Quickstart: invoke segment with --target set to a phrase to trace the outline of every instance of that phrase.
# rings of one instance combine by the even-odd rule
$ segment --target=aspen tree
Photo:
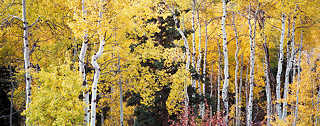
[[[173,18],[175,23],[175,25],[180,35],[181,35],[184,42],[184,48],[185,46],[187,60],[186,61],[186,68],[185,68],[188,72],[190,69],[189,70],[190,64],[190,49],[188,43],[188,41],[184,33],[179,26],[181,25],[178,24],[178,20],[174,11],[174,6],[173,8],[169,8],[172,14],[173,14]],[[185,84],[184,88],[185,96],[184,102],[185,104],[185,117],[188,117],[188,113],[187,113],[189,106],[188,104],[189,100],[187,89],[187,84]],[[185,81],[186,82],[186,78]]]
[[[192,56],[192,66],[194,70],[196,67],[195,65],[196,61],[196,50],[195,45],[196,47],[195,42],[195,30],[196,32],[195,27],[195,18],[194,20],[195,16],[196,0],[192,0],[192,31],[193,29],[192,38],[192,50],[193,48]],[[192,87],[196,88],[196,80],[192,78]]]
[[[13,110],[13,97],[15,89],[15,87],[13,83],[13,78],[10,82],[11,88],[11,92],[10,99],[11,97],[10,104],[10,114],[9,112],[10,115],[9,120],[10,126],[12,126],[12,122]],[[9,65],[10,73],[9,73],[12,78],[13,76],[13,68],[12,70],[11,65]]]
[[[31,99],[30,100],[31,93],[30,86],[31,82],[30,69],[30,58],[28,36],[28,25],[26,17],[26,0],[22,0],[22,12],[23,30],[24,30],[23,34],[24,50],[24,65],[25,69],[26,85],[26,97],[27,95],[26,103],[27,107],[25,108],[28,108],[28,104],[30,103]]]
[[[252,124],[252,115],[253,97],[254,79],[254,75],[255,57],[255,45],[256,27],[256,21],[257,21],[256,17],[259,9],[259,4],[257,7],[255,13],[253,17],[254,17],[254,25],[253,32],[252,34],[251,17],[250,13],[251,9],[251,3],[249,6],[248,19],[249,29],[250,47],[250,73],[249,84],[250,82],[249,89],[249,96],[247,107],[247,119],[246,124],[247,126],[251,126]]]
[[[296,16],[294,16],[293,18],[292,29],[291,35],[292,33],[291,40],[291,52],[290,59],[288,59],[286,70],[285,79],[284,92],[283,96],[284,100],[283,106],[282,109],[283,107],[282,119],[285,119],[287,115],[287,99],[288,95],[289,81],[289,75],[294,61],[295,53],[295,47],[294,49],[295,41],[295,24]]]
[[[268,41],[265,39],[267,39],[264,33],[264,30],[263,32],[263,38],[264,42],[263,46],[264,46],[265,57],[264,61],[265,67],[264,71],[266,84],[265,88],[266,92],[267,100],[267,126],[270,126],[271,117],[272,113],[271,99],[271,95],[270,78],[270,73],[269,68],[270,70],[269,61],[270,63],[269,56],[269,49],[268,45],[266,41]],[[264,23],[263,25],[263,31],[264,29]]]
[[[120,74],[120,78],[119,78],[118,82],[120,89],[119,87],[120,91],[120,126],[121,126],[125,125],[123,123],[124,118],[123,115],[124,117],[123,108],[123,88],[121,78],[122,76],[120,72],[121,72],[121,70],[120,59],[121,59],[119,50],[117,50],[118,56],[118,65],[117,63],[118,68],[117,73]],[[117,39],[116,36],[117,35],[115,31],[115,39]],[[117,40],[117,44],[119,45],[119,43]]]
[[[239,98],[238,96],[239,101],[238,114],[239,119],[240,123],[239,125],[241,125],[241,108],[242,94],[242,88],[243,84],[242,86],[243,82],[242,83],[243,68],[244,64],[243,63],[243,53],[241,56],[241,62],[240,75],[239,82],[240,80],[239,88],[238,93],[239,91]]]
[[[123,115],[124,117],[123,112],[123,91],[122,87],[123,89],[121,79],[121,74],[118,82],[120,89],[120,126],[123,126]],[[120,62],[120,55],[118,51],[118,73],[119,73],[121,69]]]
[[[227,4],[225,0],[222,0],[222,8],[223,14],[221,22],[221,27],[223,38],[223,46],[224,64],[224,82],[222,92],[222,97],[224,105],[225,117],[225,123],[228,124],[229,104],[228,106],[228,96],[229,78],[228,54],[227,41],[226,24],[226,18],[227,14],[226,9],[226,4]]]
[[[29,28],[27,20],[26,9],[26,0],[22,0],[22,14],[23,30],[23,34],[24,52],[24,64],[25,74],[26,92],[26,110],[28,110],[30,102],[31,102],[31,79],[30,70],[31,72],[30,63],[30,57],[29,44],[28,37],[29,35],[28,30]],[[27,123],[28,119],[26,116],[26,121]]]
[[[221,107],[220,102],[221,93],[220,95],[221,90],[220,92],[221,80],[221,70],[222,72],[221,67],[221,62],[222,58],[221,53],[221,49],[219,41],[217,41],[218,53],[219,54],[218,61],[218,70],[217,85],[217,111],[220,112],[221,112],[220,107],[220,105]]]
[[[105,43],[105,36],[103,36],[102,31],[103,30],[98,30],[99,38],[100,42],[98,51],[92,57],[91,63],[95,70],[94,75],[92,87],[91,107],[91,115],[90,122],[91,126],[95,126],[96,117],[96,113],[97,95],[97,86],[99,79],[101,70],[99,64],[98,65],[97,61],[102,54],[103,54]],[[99,7],[99,19],[98,24],[100,27],[100,24],[102,20],[102,7]]]
[[[237,78],[238,75],[236,74],[238,74],[239,64],[238,58],[239,48],[238,36],[237,29],[235,23],[235,13],[233,13],[232,18],[232,24],[234,28],[234,31],[236,43],[235,62],[236,60],[235,74],[235,78],[234,82],[235,84],[236,104],[236,124],[234,125],[239,126],[240,124],[239,113],[238,109],[239,111],[239,95],[238,91],[239,93]]]
[[[245,100],[246,104],[246,107],[248,104],[248,99],[249,101],[248,94],[249,96],[248,91],[248,86],[249,88],[248,81],[248,73],[249,69],[247,66],[246,70],[246,74],[245,87],[245,96],[246,100],[245,98],[246,102]],[[248,112],[248,108],[247,106],[246,109],[246,114]],[[250,64],[250,61],[247,63]]]
[[[301,61],[302,51],[303,35],[303,29],[300,34],[300,43],[298,51],[299,51],[298,62],[298,75],[297,79],[296,94],[296,100],[294,114],[295,114],[294,117],[293,126],[295,126],[298,118],[298,113],[299,97],[300,88],[301,76]],[[302,20],[301,23],[302,25]]]
[[[281,79],[282,67],[284,55],[283,49],[283,45],[285,30],[285,21],[286,17],[284,13],[282,13],[282,17],[281,22],[282,26],[281,31],[281,36],[280,41],[279,54],[278,67],[276,79],[276,107],[278,119],[279,118],[283,117],[281,115],[281,106],[280,102],[281,96],[280,92],[281,84]]]
[[[295,30],[296,16],[293,16],[292,30],[291,33],[291,53],[290,58],[287,64],[285,79],[284,89],[283,96],[284,102],[282,108],[283,108],[282,119],[285,119],[287,116],[287,106],[288,102],[287,99],[288,95],[289,81],[289,75],[292,68],[293,63],[294,61],[295,54],[295,50],[294,46],[295,44]]]
[[[213,94],[213,74],[214,64],[213,63],[215,62],[212,62],[212,65],[210,77],[210,98],[212,98]],[[212,112],[212,105],[210,105],[210,118],[212,118],[213,113]],[[211,126],[211,120],[210,121],[210,126]]]
[[[86,88],[88,87],[87,84],[86,76],[85,63],[85,59],[86,53],[88,46],[88,36],[86,32],[84,32],[84,35],[82,45],[79,56],[79,70],[81,74],[82,78],[82,86]],[[84,124],[87,125],[89,124],[90,119],[89,106],[88,108],[89,102],[89,95],[88,91],[84,91],[83,94],[83,102],[84,100],[86,107],[85,105],[84,112],[85,110]],[[82,9],[82,13],[85,20],[87,13],[85,6],[85,0],[83,0],[81,1]]]
[[[199,33],[198,51],[198,59],[196,68],[196,72],[198,73],[199,76],[201,73],[200,69],[201,65],[202,56],[201,49],[201,29],[200,14],[199,9],[197,9],[197,21],[199,29],[198,33]],[[202,118],[204,115],[204,104],[202,101],[200,105],[199,104],[200,112],[199,114],[201,115]],[[201,92],[201,78],[202,80],[201,76],[198,81],[198,89],[200,94],[204,95],[205,94]]]
[[[200,67],[202,58],[201,47],[201,24],[199,14],[200,16],[199,11],[200,11],[198,8],[197,13],[197,21],[199,29],[198,34],[199,32],[199,37],[198,48],[198,52],[199,56],[198,54],[198,59],[196,68],[196,72],[200,75],[201,74]],[[202,93],[201,90],[201,79],[199,79],[198,82],[198,89],[200,94]]]
[[[202,92],[203,96],[205,96],[205,92],[206,88],[205,89],[206,77],[206,64],[207,60],[206,62],[207,58],[207,43],[208,39],[207,28],[208,23],[209,22],[205,21],[205,45],[204,56],[203,71],[203,79],[202,77],[204,84],[203,82],[202,88]],[[205,112],[205,107],[203,103],[202,106],[203,107],[202,110],[203,114],[202,112],[202,118],[203,118],[205,113],[204,110]],[[212,117],[212,114],[211,115]]]

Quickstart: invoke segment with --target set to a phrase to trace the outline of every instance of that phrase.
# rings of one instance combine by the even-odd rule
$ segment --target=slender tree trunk
[[[271,124],[270,124],[272,112],[270,111],[272,110],[271,105],[272,104],[271,101],[271,95],[270,78],[269,76],[270,74],[268,70],[270,69],[269,62],[269,48],[267,42],[265,34],[264,36],[264,45],[263,43],[265,54],[265,67],[264,72],[266,80],[266,87],[265,87],[267,99],[267,126],[271,126]]]
[[[100,117],[101,121],[101,124],[99,125],[104,126],[104,114],[102,110],[101,115],[101,119]]]
[[[11,96],[10,101],[10,115],[9,122],[10,126],[12,126],[12,122],[13,110],[13,97],[15,89],[13,82],[13,79],[10,80],[11,88],[11,93],[10,98]],[[11,67],[11,65],[9,65],[10,72],[10,76],[12,79],[13,75],[13,71]]]
[[[203,70],[203,74],[202,78],[203,82],[202,87],[202,92],[203,96],[205,96],[205,92],[206,88],[205,90],[206,78],[206,66],[207,50],[207,41],[208,37],[207,32],[207,21],[205,21],[205,48],[204,55]],[[202,106],[202,118],[204,118],[205,112],[205,105],[203,101]]]
[[[177,29],[179,33],[182,37],[182,38],[184,41],[184,46],[186,50],[187,61],[186,62],[186,68],[185,68],[188,72],[190,69],[189,70],[190,64],[190,51],[187,38],[186,37],[184,33],[179,26],[181,26],[178,23],[178,21],[174,11],[174,7],[173,9],[170,9],[172,14],[173,14],[173,19],[174,17],[175,24],[177,27]],[[187,84],[185,83],[184,89],[185,97],[184,101],[185,105],[185,115],[184,115],[187,119],[188,117],[188,111],[187,113],[189,106],[188,104],[189,100],[187,89]],[[185,82],[187,82],[186,80],[185,78]],[[187,121],[186,122],[187,124]]]
[[[120,126],[121,126],[125,125],[123,123],[124,119],[123,115],[124,117],[123,108],[123,88],[121,79],[121,70],[120,59],[121,59],[119,51],[118,52],[118,66],[117,64],[118,68],[117,73],[120,74],[120,77],[118,82],[120,89]],[[116,34],[115,32],[115,36],[116,38]],[[119,42],[117,42],[118,44],[119,46]]]
[[[198,31],[199,35],[198,50],[198,59],[196,69],[197,74],[200,75],[201,75],[201,70],[200,72],[201,64],[202,57],[201,48],[201,24],[199,14],[199,10],[197,10],[197,20],[199,28],[199,33]],[[202,118],[204,115],[204,105],[203,101],[202,101],[199,106],[200,110],[201,111],[199,113]],[[201,76],[198,81],[198,87],[197,87],[199,91],[200,96],[201,94],[203,95],[201,91],[201,78],[202,80]]]
[[[84,32],[84,36],[83,40],[82,45],[79,56],[79,70],[81,74],[82,80],[82,86],[86,88],[88,88],[87,83],[86,77],[85,64],[85,57],[88,46],[88,36],[86,32]],[[84,125],[88,125],[90,120],[89,105],[89,93],[86,91],[84,91],[83,94],[83,101],[84,101],[86,106],[85,107],[84,109],[85,113],[84,121]],[[86,15],[85,4],[85,0],[82,0],[82,7],[83,17],[87,16]]]
[[[22,0],[22,12],[23,30],[24,31],[23,34],[24,52],[24,62],[25,74],[26,92],[26,110],[28,110],[30,102],[31,102],[31,79],[30,70],[31,72],[30,63],[30,54],[28,38],[29,35],[28,30],[29,29],[28,24],[26,17],[26,0]],[[28,126],[28,117],[26,117],[26,123]]]
[[[247,117],[247,126],[251,126],[252,124],[252,115],[253,97],[254,79],[254,74],[255,56],[255,43],[256,25],[256,17],[259,9],[259,5],[255,12],[254,17],[254,32],[252,33],[251,19],[250,10],[251,9],[251,5],[249,5],[249,16],[248,21],[249,25],[250,49],[250,75],[249,84],[250,82],[249,91],[249,98],[247,108],[248,106]]]
[[[194,20],[195,16],[195,12],[196,0],[192,0],[192,28],[193,32],[192,37],[192,50],[193,48],[192,57],[192,65],[193,69],[197,68],[195,66],[196,58],[195,60],[196,56],[196,50],[195,45],[196,47],[195,42],[195,30],[196,32],[195,27],[195,20],[194,22],[195,18]],[[196,80],[192,78],[191,77],[192,83],[192,87],[196,88]]]
[[[200,70],[202,57],[201,48],[201,24],[199,14],[199,10],[197,10],[197,18],[199,30],[198,34],[199,32],[199,36],[198,49],[198,55],[199,53],[196,69],[197,72],[200,76],[201,72]],[[198,82],[198,89],[200,94],[202,93],[201,90],[201,79],[199,79]]]
[[[249,69],[247,66],[246,70],[246,74],[245,87],[245,96],[246,100],[245,98],[246,102],[246,106],[248,106],[248,99],[249,101],[248,94],[249,96],[248,91],[248,86],[249,88],[248,81],[248,73]],[[248,113],[248,107],[246,107],[246,113]],[[250,61],[247,63],[250,64]]]
[[[214,67],[213,66],[213,61],[212,63],[212,67],[210,77],[210,99],[212,99],[213,91],[213,71]],[[210,105],[210,121],[209,126],[213,125],[212,124],[212,120],[211,120],[213,115],[212,110],[212,105]]]
[[[294,49],[295,41],[295,22],[296,18],[294,15],[293,20],[292,28],[291,49],[291,53],[290,58],[287,64],[285,78],[284,92],[283,97],[284,101],[283,105],[282,109],[283,107],[282,119],[285,119],[287,115],[287,100],[289,85],[289,76],[293,63],[295,55],[295,47]]]
[[[238,126],[240,125],[239,114],[239,110],[238,112],[239,106],[239,96],[238,91],[239,93],[238,84],[238,79],[237,81],[238,77],[239,62],[238,59],[239,47],[238,36],[237,29],[235,23],[235,13],[233,13],[233,18],[232,23],[234,30],[235,37],[236,43],[235,62],[236,60],[235,73],[235,78],[234,82],[235,84],[236,104],[236,115],[235,117],[236,121],[235,125]]]
[[[228,106],[228,96],[229,78],[229,74],[228,57],[227,39],[226,26],[226,18],[227,14],[226,9],[226,1],[224,0],[222,0],[223,8],[222,6],[223,14],[221,23],[222,27],[223,43],[224,65],[224,82],[222,92],[222,97],[224,105],[225,117],[225,123],[228,124],[229,104]]]
[[[286,17],[284,13],[282,15],[281,24],[282,22],[281,36],[280,41],[279,54],[278,67],[276,79],[276,103],[277,115],[279,119],[281,116],[281,105],[280,101],[281,97],[281,89],[280,91],[281,85],[281,79],[282,67],[284,55],[283,50],[283,45],[285,30],[285,21]]]
[[[123,114],[124,116],[123,111],[123,91],[122,86],[121,77],[120,75],[119,82],[118,81],[120,88],[120,126],[123,126],[123,120],[124,122]],[[121,66],[120,65],[120,54],[118,54],[118,72],[120,73]]]
[[[296,126],[296,122],[298,118],[298,110],[299,100],[299,96],[301,76],[301,57],[303,38],[303,31],[301,31],[300,38],[301,38],[299,48],[299,52],[298,67],[298,77],[296,89],[296,96],[295,111],[295,115],[294,119],[293,126]]]
[[[318,113],[319,113],[319,108],[320,104],[319,106],[320,100],[320,88],[318,85],[318,89],[317,100],[317,106],[316,113]],[[319,115],[317,114],[316,117],[316,125],[318,125]]]
[[[92,90],[91,107],[91,118],[90,120],[91,126],[95,126],[96,116],[96,111],[97,97],[96,99],[97,93],[97,85],[99,80],[100,72],[100,67],[97,61],[102,54],[103,54],[105,43],[105,37],[103,35],[101,30],[98,31],[100,42],[99,49],[97,53],[92,56],[92,60],[91,63],[95,71],[92,86]],[[98,21],[98,25],[101,26],[100,24],[102,19],[102,9],[99,9],[99,16],[100,20]]]
[[[244,67],[243,62],[243,53],[241,56],[241,61],[240,76],[240,80],[239,78],[240,84],[238,92],[239,90],[239,98],[238,96],[239,102],[238,113],[239,121],[239,125],[241,125],[241,108],[242,94],[242,85],[243,87],[242,83],[243,84],[242,80],[243,70],[243,65]]]
[[[315,110],[315,106],[314,99],[315,91],[314,93],[315,89],[314,85],[315,87],[314,80],[312,80],[312,99],[311,97],[312,101],[312,110]],[[310,118],[312,121],[314,126],[318,126],[316,124],[315,115],[313,111]],[[310,72],[312,71],[311,69]],[[314,52],[310,52],[312,53]],[[312,55],[314,54],[310,54]],[[312,78],[312,75],[311,76]]]
[[[218,66],[218,70],[217,85],[217,96],[218,94],[217,99],[217,112],[221,112],[220,105],[221,107],[220,102],[220,98],[221,96],[220,94],[221,90],[220,92],[221,80],[221,70],[222,72],[221,68],[221,64],[222,58],[221,53],[221,49],[219,41],[217,41],[218,52],[219,54]]]

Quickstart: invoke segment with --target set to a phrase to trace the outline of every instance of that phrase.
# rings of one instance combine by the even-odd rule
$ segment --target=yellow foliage
[[[82,99],[79,99],[82,89],[78,72],[70,69],[70,63],[66,63],[59,66],[51,66],[47,70],[43,70],[39,72],[33,72],[33,77],[34,81],[32,88],[32,101],[28,109],[23,112],[23,116],[24,115],[28,117],[27,123],[34,125],[81,125],[84,116],[83,105]]]

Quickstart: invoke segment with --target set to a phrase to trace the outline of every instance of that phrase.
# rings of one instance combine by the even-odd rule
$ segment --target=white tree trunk
[[[319,106],[320,100],[320,87],[318,87],[317,100],[317,104],[316,102],[317,106],[316,113],[320,113],[319,112],[320,107],[319,109],[320,104]],[[317,126],[320,118],[319,115],[316,115],[316,126]]]
[[[247,126],[251,126],[252,124],[252,114],[253,98],[254,80],[254,74],[255,56],[255,43],[256,25],[256,17],[259,7],[259,5],[255,12],[254,17],[254,31],[252,34],[251,17],[250,13],[251,5],[249,5],[249,15],[248,20],[249,28],[250,46],[250,73],[249,84],[250,82],[249,89],[249,98],[247,108],[247,120],[246,124]]]
[[[281,97],[281,89],[280,91],[281,85],[281,79],[282,67],[284,55],[283,50],[283,45],[285,30],[285,21],[286,17],[285,14],[282,14],[282,18],[281,21],[282,25],[281,34],[280,43],[279,52],[278,69],[276,79],[276,101],[277,99],[276,104],[277,114],[278,118],[281,118],[281,105],[280,101]]]
[[[10,113],[9,122],[10,126],[12,126],[12,122],[13,112],[13,107],[14,103],[13,102],[13,96],[14,98],[13,94],[14,96],[15,87],[13,83],[14,83],[13,80],[13,78],[10,82],[11,86],[11,90],[10,101]],[[13,70],[11,66],[12,65],[9,65],[10,73],[10,77],[11,77],[15,76],[13,74]]]
[[[239,47],[238,36],[237,29],[235,23],[235,15],[233,12],[233,17],[232,24],[234,28],[234,31],[236,43],[235,62],[236,60],[235,74],[235,78],[234,82],[235,84],[236,104],[236,111],[235,115],[236,114],[235,118],[236,120],[236,124],[234,125],[238,126],[240,125],[239,114],[239,96],[238,91],[239,93],[238,85],[238,81],[237,79],[238,75],[239,63],[238,59]]]
[[[28,24],[26,17],[26,0],[22,0],[22,12],[23,30],[23,34],[24,52],[24,62],[25,74],[26,92],[26,110],[28,110],[30,102],[31,102],[31,79],[30,70],[31,72],[30,63],[30,54],[28,38],[29,35],[28,30],[29,27]],[[26,121],[27,123],[28,119],[26,116]]]
[[[296,126],[296,122],[298,118],[298,113],[299,97],[300,86],[301,74],[301,57],[303,38],[303,31],[301,31],[300,37],[301,41],[300,39],[299,52],[298,67],[298,77],[296,89],[296,97],[295,110],[295,114],[294,119],[293,126]]]
[[[88,40],[87,36],[88,36],[86,32],[84,32],[84,36],[83,40],[82,45],[79,56],[79,70],[81,74],[82,80],[82,86],[86,88],[88,88],[87,83],[86,77],[85,64],[85,57],[88,46]],[[89,105],[89,93],[86,91],[84,91],[83,94],[83,100],[85,103],[85,109],[84,107],[85,114],[84,121],[84,125],[88,125],[90,120]],[[82,0],[82,7],[83,17],[87,16],[86,15],[85,4],[85,0]]]
[[[205,92],[206,88],[205,90],[206,75],[206,66],[207,50],[207,42],[208,38],[207,31],[207,21],[205,21],[205,46],[204,55],[203,70],[203,79],[202,77],[204,84],[203,82],[202,88],[202,92],[203,96],[205,96]],[[204,118],[205,112],[205,106],[203,102],[202,107],[202,118]]]
[[[243,87],[242,83],[243,84],[242,80],[243,70],[243,65],[244,67],[243,62],[243,53],[241,56],[241,64],[240,73],[240,77],[239,82],[240,80],[239,88],[238,92],[239,90],[239,98],[238,96],[239,101],[238,114],[239,119],[240,123],[239,125],[241,125],[241,108],[242,94],[242,85]]]
[[[289,76],[293,63],[295,55],[295,47],[294,49],[295,41],[295,23],[296,17],[294,17],[293,20],[292,29],[291,48],[291,52],[290,59],[288,59],[287,64],[285,78],[284,92],[283,97],[284,101],[283,105],[282,109],[283,107],[282,119],[285,119],[287,115],[287,100],[289,85]]]
[[[217,85],[217,96],[218,94],[217,99],[217,112],[221,112],[220,105],[221,107],[220,102],[220,98],[221,96],[220,94],[221,90],[220,92],[221,80],[221,70],[222,72],[221,68],[221,64],[222,58],[221,53],[221,49],[219,41],[217,41],[218,52],[219,56],[218,65],[218,70]]]
[[[122,77],[121,74],[121,68],[120,59],[121,59],[120,55],[119,50],[117,51],[118,55],[117,53],[118,57],[118,62],[117,66],[118,66],[117,74],[120,74],[120,77],[118,82],[120,91],[120,126],[121,126],[125,125],[123,123],[124,119],[123,106],[123,88],[121,78]],[[117,35],[115,31],[115,40],[117,39],[116,36]],[[119,45],[119,43],[117,40],[117,44]]]
[[[96,117],[96,113],[97,95],[97,85],[99,80],[100,72],[100,67],[97,61],[102,54],[103,54],[105,43],[105,38],[101,30],[99,30],[98,33],[100,41],[98,52],[92,56],[92,58],[91,63],[94,69],[95,70],[94,75],[92,86],[92,90],[91,105],[91,117],[90,122],[91,126],[95,126]],[[99,9],[99,18],[100,18],[98,22],[98,26],[102,26],[100,25],[102,18],[102,9]]]
[[[186,62],[186,68],[185,68],[188,72],[190,69],[189,70],[190,64],[190,51],[187,38],[186,37],[184,33],[179,26],[177,18],[175,14],[174,9],[170,9],[172,14],[173,14],[173,19],[174,17],[175,24],[177,27],[177,29],[179,33],[182,37],[182,38],[184,41],[184,46],[186,50],[187,61]],[[188,111],[187,113],[188,109],[189,105],[188,106],[189,99],[187,91],[187,84],[185,84],[184,89],[185,97],[184,101],[185,105],[185,115],[183,116],[188,117]],[[186,80],[185,81],[186,83]]]
[[[264,34],[264,43],[265,59],[265,67],[264,72],[266,80],[266,85],[265,87],[267,99],[267,126],[270,126],[271,116],[272,112],[271,114],[272,107],[271,109],[271,95],[270,80],[269,73],[270,75],[269,71],[270,73],[269,68],[270,70],[269,61],[269,55],[268,46],[266,41],[266,37]]]
[[[246,107],[248,104],[248,98],[249,100],[248,95],[249,95],[248,92],[248,86],[249,88],[248,83],[248,73],[249,69],[247,66],[246,70],[246,74],[245,87],[245,98],[246,102],[245,100],[246,104]],[[246,109],[246,114],[248,112],[248,108],[247,106]],[[249,62],[248,63],[249,65]]]
[[[123,120],[124,122],[123,114],[124,116],[123,111],[123,89],[121,80],[121,76],[120,75],[119,82],[118,81],[120,88],[120,126],[123,126]],[[120,62],[120,55],[118,51],[118,72],[119,74],[121,69]]]
[[[225,117],[225,123],[228,124],[229,104],[228,106],[228,95],[229,79],[229,75],[228,58],[228,54],[227,41],[226,24],[225,25],[227,13],[226,10],[226,1],[224,0],[222,0],[222,2],[223,8],[222,6],[223,14],[221,23],[222,27],[223,43],[224,65],[224,82],[222,92],[222,97],[224,105]]]
[[[201,72],[200,70],[202,57],[201,48],[201,24],[199,14],[199,10],[197,10],[197,18],[199,30],[199,35],[198,50],[198,55],[199,53],[196,69],[197,72],[200,76]],[[199,79],[198,84],[198,89],[200,94],[202,93],[201,90],[201,79]]]
[[[193,48],[192,57],[192,68],[195,69],[196,69],[195,65],[196,59],[195,60],[196,56],[196,50],[195,45],[196,47],[195,42],[195,30],[196,32],[195,27],[195,22],[194,20],[195,16],[195,12],[196,0],[192,0],[192,28],[193,32],[192,37],[192,50]],[[192,82],[192,87],[196,88],[196,80],[191,78]]]
[[[201,24],[199,14],[199,10],[197,10],[197,19],[199,30],[198,34],[199,33],[198,51],[198,59],[196,69],[196,71],[200,76],[201,72],[200,70],[202,57],[201,50]],[[200,114],[202,118],[204,115],[204,105],[203,100],[199,106],[200,110]],[[203,78],[199,78],[198,83],[198,88],[200,95],[202,94],[201,89],[201,79]]]
[[[210,98],[212,98],[213,94],[213,72],[214,66],[213,68],[214,65],[212,61],[212,67],[210,77]],[[212,105],[210,105],[210,119],[211,119],[213,115],[212,110]],[[211,126],[212,120],[210,120],[209,126]]]

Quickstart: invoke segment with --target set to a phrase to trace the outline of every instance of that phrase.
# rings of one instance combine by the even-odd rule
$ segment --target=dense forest
[[[320,126],[320,0],[75,0],[0,0],[0,126],[79,126],[211,126],[242,125],[253,126],[267,125]]]

